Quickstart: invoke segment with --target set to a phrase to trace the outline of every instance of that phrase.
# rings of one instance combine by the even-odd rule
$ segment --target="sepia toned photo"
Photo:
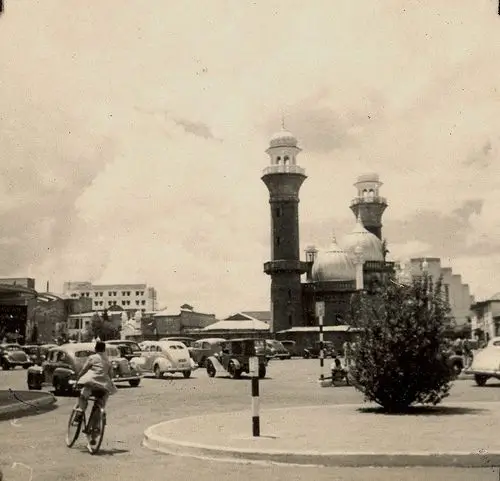
[[[254,481],[500,481],[500,168],[500,3],[496,0],[257,0],[0,0],[0,481]]]

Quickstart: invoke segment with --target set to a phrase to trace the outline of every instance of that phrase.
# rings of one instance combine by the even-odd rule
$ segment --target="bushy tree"
[[[119,337],[120,328],[116,326],[109,318],[107,311],[105,311],[102,317],[97,313],[94,314],[91,320],[89,328],[88,335],[91,338],[98,338],[103,341],[115,339]]]
[[[444,354],[445,348],[445,332],[449,319],[449,306],[443,297],[441,279],[435,283],[429,275],[413,279],[410,285],[402,285],[392,280],[378,287],[377,292],[369,294],[365,293],[357,294],[353,300],[353,307],[351,323],[361,329],[353,354],[354,365],[351,370],[352,381],[355,386],[364,393],[366,400],[376,402],[388,411],[394,412],[403,411],[413,404],[437,404],[448,396],[452,374]]]

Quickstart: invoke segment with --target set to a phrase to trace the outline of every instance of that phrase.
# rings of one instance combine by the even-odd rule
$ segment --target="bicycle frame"
[[[80,431],[87,435],[88,443],[88,448],[91,454],[96,454],[99,450],[103,439],[106,423],[106,413],[104,408],[102,405],[102,400],[100,397],[90,396],[88,401],[94,401],[89,415],[87,419],[86,412],[83,412],[80,420],[77,425],[73,425],[76,413],[76,406],[72,411],[68,425],[68,433],[66,439],[66,445],[71,448],[78,438]],[[95,432],[94,426],[96,415],[100,415],[100,428]],[[74,435],[70,435],[69,432],[72,426],[77,428]],[[92,435],[96,435],[95,443],[91,445]]]

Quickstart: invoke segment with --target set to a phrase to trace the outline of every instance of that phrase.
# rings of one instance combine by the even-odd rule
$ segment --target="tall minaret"
[[[300,261],[299,238],[299,217],[298,213],[299,193],[300,188],[306,177],[304,169],[297,165],[296,158],[301,150],[297,145],[297,139],[282,126],[282,130],[271,137],[269,148],[265,152],[270,156],[271,164],[264,169],[262,179],[270,192],[271,222],[271,261],[264,263],[264,272],[271,276],[271,332],[276,332],[294,327],[303,325],[301,281],[301,275],[307,271],[307,264]]]
[[[357,196],[351,202],[350,207],[356,217],[361,219],[362,223],[367,230],[375,235],[382,240],[382,217],[383,213],[387,207],[387,202],[385,198],[379,196],[379,189],[383,184],[380,182],[378,174],[372,174],[360,175],[354,185],[357,189]]]

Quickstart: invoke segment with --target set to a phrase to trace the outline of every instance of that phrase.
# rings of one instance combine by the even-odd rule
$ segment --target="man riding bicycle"
[[[109,396],[116,393],[117,389],[112,379],[113,373],[113,367],[106,354],[106,347],[105,343],[101,341],[97,341],[95,347],[95,354],[90,355],[81,371],[77,384],[83,386],[78,403],[76,420],[80,420],[87,407],[89,398],[92,394],[92,390],[98,390],[104,392],[100,402],[103,408],[105,406]],[[91,444],[96,442],[93,437],[90,442]]]

